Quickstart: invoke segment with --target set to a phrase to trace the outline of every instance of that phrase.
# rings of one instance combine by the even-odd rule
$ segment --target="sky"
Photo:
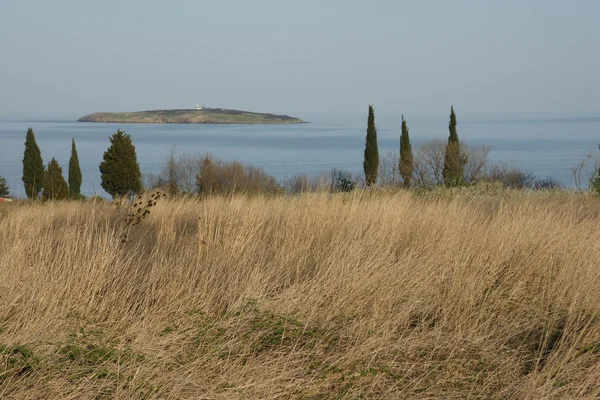
[[[390,113],[446,113],[450,105],[472,113],[599,113],[600,105],[600,0],[442,0],[396,1],[312,0],[297,1],[277,0],[171,0],[119,0],[87,1],[75,0],[0,0],[0,118],[75,118],[91,112],[183,108],[192,108],[198,105],[288,114],[301,117],[307,113],[365,113],[370,103],[378,110]]]

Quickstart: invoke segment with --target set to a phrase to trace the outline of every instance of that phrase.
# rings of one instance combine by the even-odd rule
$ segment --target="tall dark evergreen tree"
[[[368,186],[370,186],[376,183],[378,174],[379,160],[377,138],[377,133],[375,125],[374,109],[372,105],[369,105],[369,110],[367,131],[363,167],[365,175],[365,181]]]
[[[25,148],[23,162],[23,174],[22,181],[24,182],[25,190],[27,197],[31,199],[36,199],[42,189],[44,181],[44,166],[40,150],[35,140],[35,137],[32,128],[29,128],[26,135]]]
[[[10,191],[7,181],[4,177],[0,176],[0,197],[4,197],[9,195]]]
[[[443,176],[445,185],[449,187],[458,186],[464,184],[463,168],[465,161],[461,153],[460,145],[457,133],[457,124],[455,112],[452,105],[451,110],[449,126],[449,136],[444,161]]]
[[[401,135],[400,140],[400,157],[399,170],[404,182],[404,187],[409,187],[413,172],[413,157],[411,145],[409,135],[409,130],[406,121],[402,115]]]
[[[82,179],[82,175],[79,163],[77,149],[73,138],[72,141],[72,145],[71,154],[69,162],[68,181],[70,195],[72,198],[76,198],[80,196]]]
[[[120,196],[128,195],[138,193],[142,190],[141,174],[134,146],[129,135],[119,129],[110,139],[111,145],[104,154],[103,159],[99,167],[101,175],[101,187],[114,198]]]
[[[55,158],[52,158],[45,173],[44,183],[44,187],[42,191],[42,200],[61,200],[69,198],[69,187],[63,176],[63,172]]]

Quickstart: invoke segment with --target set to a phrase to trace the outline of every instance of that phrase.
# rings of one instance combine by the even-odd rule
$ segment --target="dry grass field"
[[[203,200],[145,197],[140,204],[119,207],[106,202],[0,203],[0,399],[263,399],[600,398],[600,198],[567,192],[481,191],[460,190],[425,193],[362,191],[345,194],[314,193],[295,196],[211,197]]]

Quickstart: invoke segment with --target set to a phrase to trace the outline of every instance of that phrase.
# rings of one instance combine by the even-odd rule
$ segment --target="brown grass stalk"
[[[0,398],[246,399],[407,398],[591,398],[600,397],[600,203],[595,196],[563,192],[533,192],[500,190],[492,195],[466,190],[425,193],[376,190],[343,194],[313,193],[296,196],[233,196],[198,199],[160,198],[144,218],[134,225],[127,220],[133,209],[122,210],[103,202],[63,202],[0,204]]]

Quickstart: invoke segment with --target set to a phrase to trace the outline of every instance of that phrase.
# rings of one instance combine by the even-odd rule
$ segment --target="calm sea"
[[[332,168],[344,169],[354,173],[361,173],[366,129],[366,116],[316,114],[300,117],[312,122],[299,125],[205,125],[179,124],[122,124],[80,123],[72,121],[0,121],[0,176],[6,177],[15,197],[24,195],[21,179],[25,135],[29,126],[33,129],[45,163],[55,156],[67,176],[72,137],[76,140],[83,177],[82,193],[89,196],[96,193],[106,196],[101,187],[98,167],[109,144],[109,137],[120,128],[130,134],[136,147],[138,160],[143,173],[158,172],[173,147],[176,153],[210,153],[223,160],[235,160],[261,167],[281,181],[299,173],[314,175],[328,171]],[[458,130],[460,139],[472,145],[487,145],[491,147],[490,157],[492,161],[502,161],[540,177],[553,177],[568,187],[574,186],[571,167],[592,151],[597,155],[600,141],[600,115],[565,115],[557,116],[507,115],[467,116],[461,118],[459,113]],[[448,117],[444,115],[407,116],[412,144],[435,138],[448,139]],[[399,150],[400,116],[376,116],[380,154]]]

